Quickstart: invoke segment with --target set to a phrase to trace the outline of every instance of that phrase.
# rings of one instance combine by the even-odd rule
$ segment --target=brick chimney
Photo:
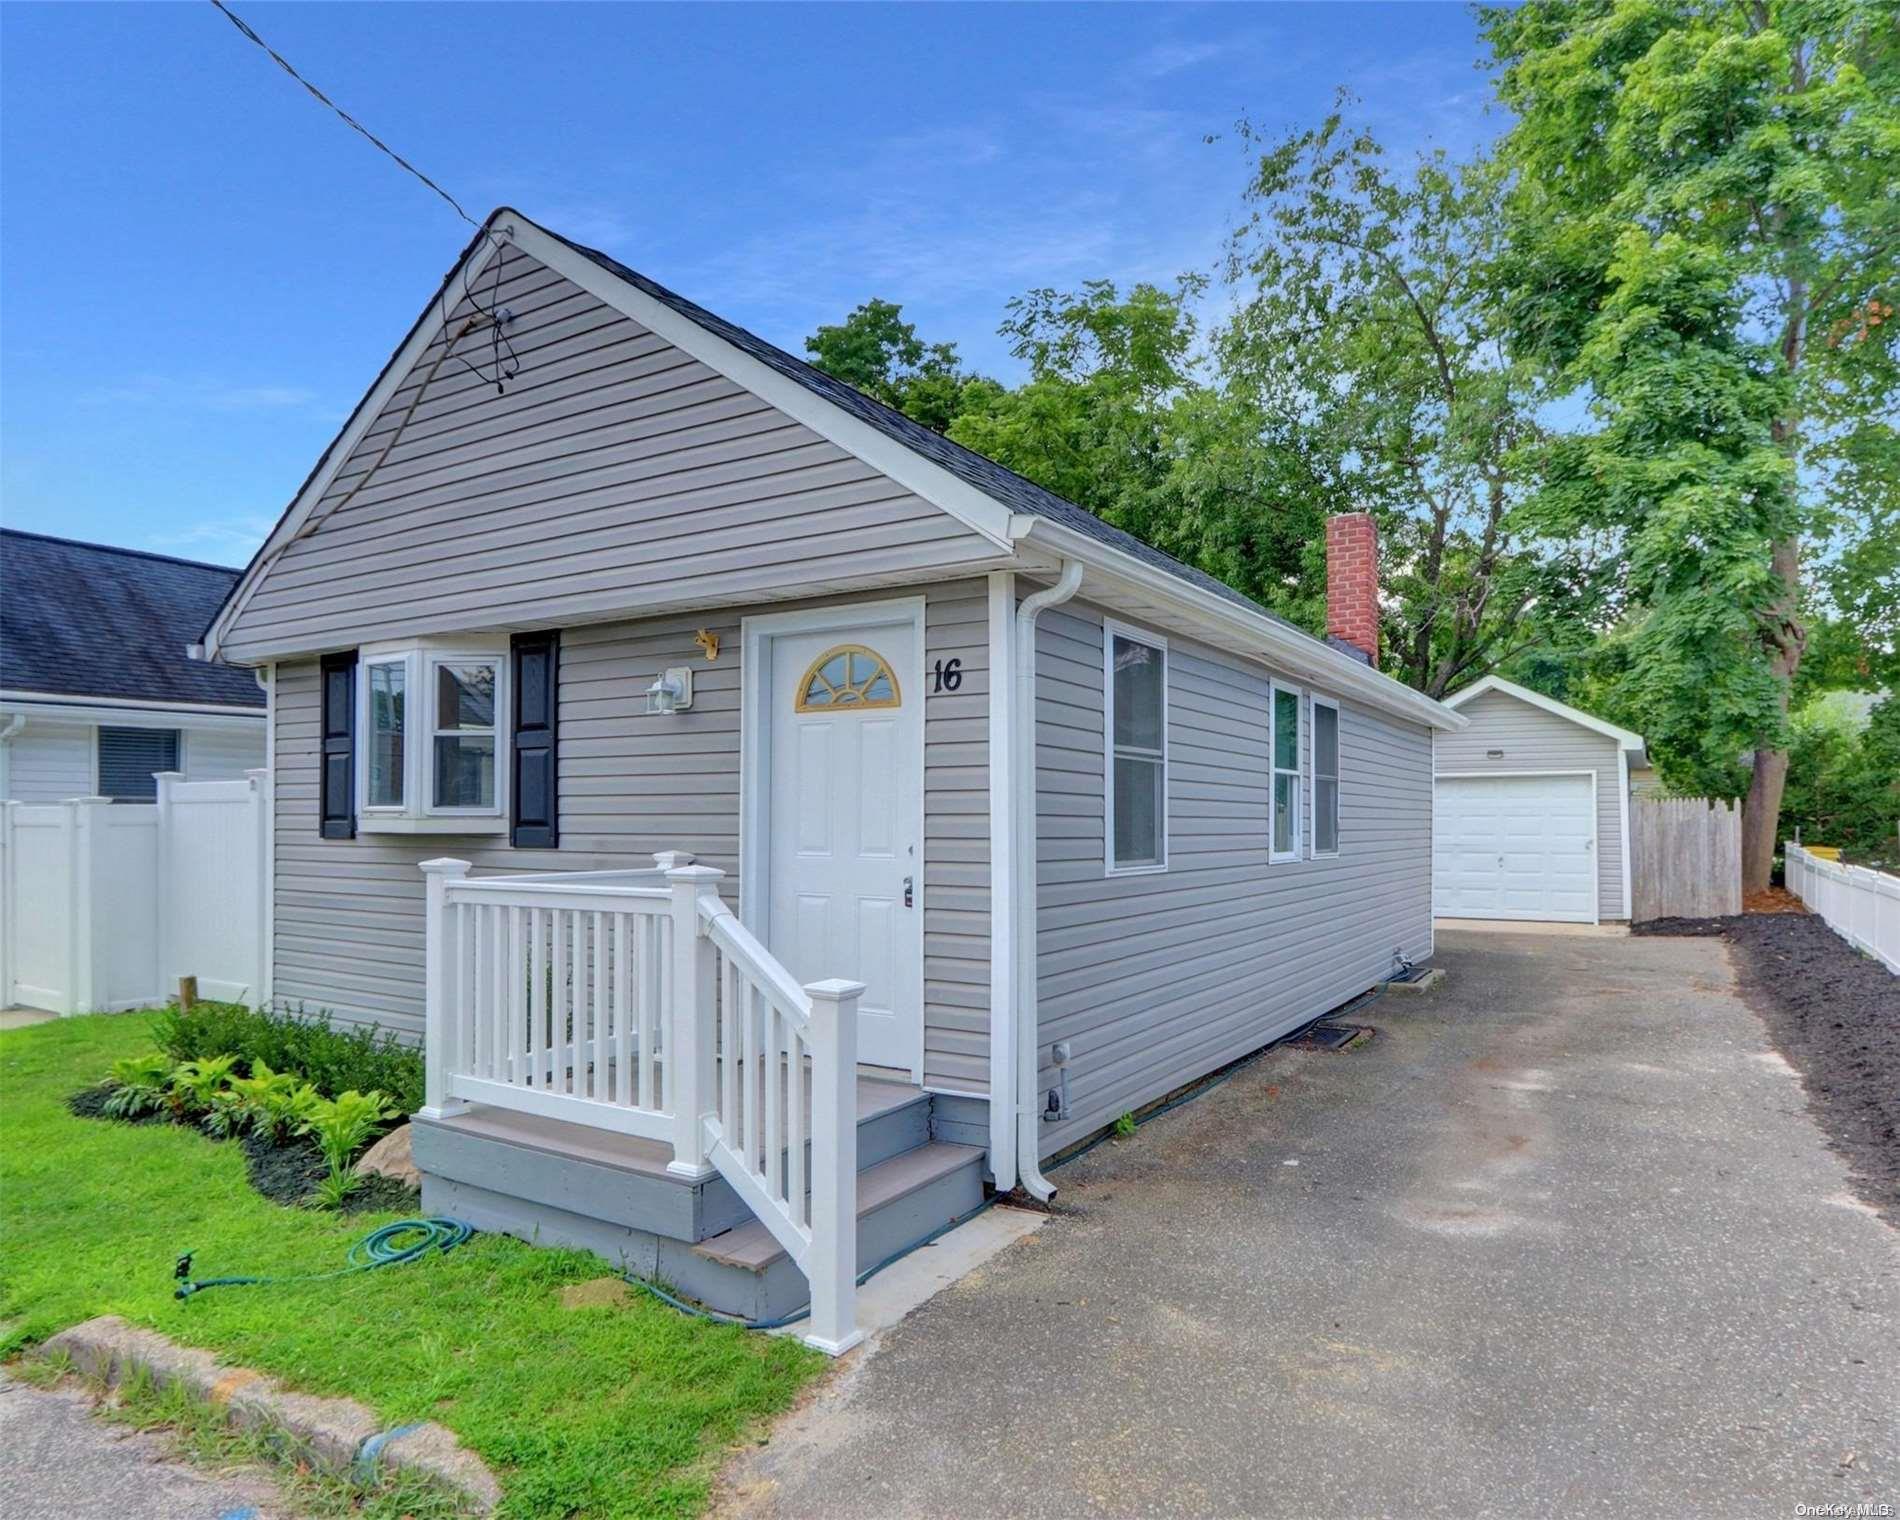
[[[1378,541],[1375,521],[1369,512],[1334,515],[1326,523],[1327,581],[1327,628],[1329,637],[1346,642],[1365,656],[1374,669],[1378,664],[1380,611],[1379,602]]]

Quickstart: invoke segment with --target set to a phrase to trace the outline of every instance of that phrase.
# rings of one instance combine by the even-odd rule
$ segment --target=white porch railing
[[[1836,932],[1856,947],[1880,959],[1891,973],[1900,974],[1900,876],[1826,860],[1791,842],[1784,844],[1787,887]]]
[[[812,1285],[809,1343],[836,1355],[856,1343],[856,1004],[862,984],[830,980],[801,987],[724,905],[716,889],[724,873],[668,851],[653,870],[470,878],[468,862],[443,858],[422,864],[427,878],[425,1116],[442,1117],[479,1102],[665,1142],[674,1150],[669,1170],[693,1179],[721,1174],[767,1227]]]

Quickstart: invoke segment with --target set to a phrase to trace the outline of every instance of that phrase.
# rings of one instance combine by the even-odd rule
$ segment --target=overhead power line
[[[446,202],[460,219],[472,227],[480,227],[455,198],[432,179],[396,152],[298,72],[296,68],[221,0],[209,1],[249,41],[265,52],[273,61],[320,103],[395,163]]]

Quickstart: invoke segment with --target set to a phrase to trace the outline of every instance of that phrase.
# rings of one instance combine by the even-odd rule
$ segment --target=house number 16
[[[933,692],[956,691],[960,688],[963,678],[961,658],[952,658],[947,660],[939,660],[935,663],[934,672]]]

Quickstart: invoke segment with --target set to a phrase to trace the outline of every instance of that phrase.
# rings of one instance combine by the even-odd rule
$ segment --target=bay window
[[[363,799],[357,826],[368,832],[499,832],[507,827],[503,794],[506,770],[502,722],[508,657],[503,650],[457,645],[378,646],[361,650],[358,721],[358,795]]]

